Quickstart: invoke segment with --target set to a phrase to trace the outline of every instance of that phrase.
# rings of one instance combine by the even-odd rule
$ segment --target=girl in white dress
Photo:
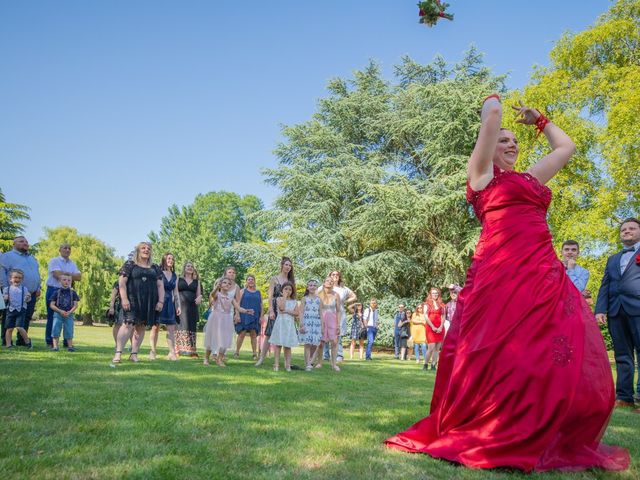
[[[209,298],[210,313],[206,325],[204,342],[205,348],[205,352],[204,365],[209,365],[209,359],[213,351],[216,364],[221,367],[226,367],[224,363],[226,350],[232,347],[234,329],[232,307],[234,307],[236,312],[253,314],[253,310],[241,308],[235,298],[229,297],[229,291],[232,285],[232,280],[227,278],[220,278],[215,283]]]
[[[293,285],[289,282],[282,284],[282,296],[276,300],[276,304],[278,312],[269,340],[270,344],[275,346],[274,359],[274,371],[279,371],[280,351],[281,347],[284,347],[285,366],[285,371],[291,371],[291,348],[296,346],[300,343],[296,328],[296,319],[299,315],[298,307],[294,292]]]

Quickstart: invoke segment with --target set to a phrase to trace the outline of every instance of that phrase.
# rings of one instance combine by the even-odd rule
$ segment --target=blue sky
[[[372,59],[379,61],[390,78],[393,66],[406,53],[419,62],[428,62],[438,53],[455,62],[472,43],[485,55],[486,64],[497,73],[510,73],[508,85],[516,89],[527,83],[533,65],[546,65],[550,49],[563,32],[583,30],[612,4],[606,0],[567,1],[448,0],[456,20],[428,28],[418,24],[416,0],[228,1],[113,0],[108,2],[58,0],[19,2],[4,1],[0,5],[0,185],[8,200],[28,205],[32,211],[25,233],[32,243],[40,238],[44,226],[69,225],[100,238],[123,255],[155,229],[171,204],[190,204],[197,193],[220,190],[259,195],[268,206],[278,192],[264,183],[259,170],[277,164],[272,151],[280,139],[280,125],[299,123],[309,119],[330,78],[346,77]]]

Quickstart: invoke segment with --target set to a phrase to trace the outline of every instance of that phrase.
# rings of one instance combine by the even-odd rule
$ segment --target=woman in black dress
[[[178,355],[187,356],[198,358],[196,346],[196,335],[199,316],[198,307],[201,303],[202,297],[201,282],[200,284],[198,273],[192,262],[186,262],[183,268],[182,274],[178,280],[178,288],[181,310],[178,320],[176,336],[176,349]]]
[[[158,313],[162,310],[164,296],[163,275],[161,269],[151,262],[152,247],[150,243],[142,242],[136,247],[133,259],[125,262],[119,273],[119,287],[122,310],[123,323],[118,332],[115,355],[112,363],[120,363],[122,351],[124,346],[134,330],[136,334],[133,338],[132,350],[129,359],[134,362],[138,361],[139,348],[143,340],[146,326],[154,326]]]
[[[282,257],[280,265],[280,273],[270,279],[268,293],[268,319],[265,331],[265,338],[260,353],[260,357],[254,366],[259,366],[263,363],[270,346],[269,341],[278,310],[276,302],[278,298],[282,296],[282,286],[289,281],[293,286],[293,292],[295,292],[295,279],[292,260],[288,257]]]

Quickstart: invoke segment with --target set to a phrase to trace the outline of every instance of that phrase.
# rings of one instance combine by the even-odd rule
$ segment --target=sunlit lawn
[[[113,350],[109,327],[76,327],[77,353],[45,351],[41,340],[33,350],[0,351],[0,397],[3,406],[0,433],[0,478],[141,478],[215,478],[420,479],[446,479],[527,478],[531,476],[503,471],[474,471],[421,455],[413,455],[386,449],[381,442],[427,414],[435,373],[422,371],[414,362],[400,362],[382,353],[372,362],[346,361],[340,374],[329,370],[272,372],[270,359],[260,370],[255,368],[246,349],[239,360],[230,360],[227,368],[204,367],[199,360],[183,359],[177,362],[147,360],[147,338],[140,364],[125,362],[114,369],[109,365]],[[640,478],[637,458],[640,454],[640,415],[616,410],[604,440],[631,449],[632,469],[622,473],[539,474],[534,478]],[[31,331],[34,339],[43,339],[43,325],[35,324]],[[294,363],[301,365],[301,351],[294,352]]]

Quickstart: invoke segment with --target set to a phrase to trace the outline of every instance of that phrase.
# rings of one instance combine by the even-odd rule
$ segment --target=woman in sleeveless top
[[[280,264],[280,273],[270,279],[268,293],[268,303],[269,307],[267,324],[265,330],[264,340],[260,352],[260,356],[255,365],[257,367],[261,366],[265,358],[269,348],[269,339],[272,333],[273,326],[276,318],[278,309],[276,301],[282,294],[282,288],[284,284],[288,282],[292,284],[293,288],[293,292],[295,292],[295,279],[292,260],[288,257],[282,257]]]
[[[180,309],[179,296],[177,286],[177,277],[174,270],[174,256],[170,253],[165,253],[162,258],[161,265],[161,269],[163,274],[164,296],[164,304],[157,321],[152,327],[150,335],[151,350],[149,356],[152,361],[156,358],[157,341],[160,328],[160,324],[165,325],[167,330],[167,344],[169,348],[168,358],[173,361],[177,360],[175,341],[175,334],[177,318],[180,314]]]
[[[337,347],[340,334],[339,316],[342,306],[338,293],[333,290],[334,282],[332,277],[328,276],[324,281],[322,291],[319,293],[322,328],[322,341],[329,344],[331,352],[330,361],[332,369],[338,372],[340,369],[337,364]],[[318,357],[316,368],[322,368],[322,357]]]
[[[182,274],[178,280],[177,285],[181,310],[178,316],[178,322],[176,336],[176,349],[178,355],[188,356],[196,358],[198,357],[196,345],[197,332],[197,328],[199,317],[199,306],[202,301],[202,287],[197,270],[192,262],[186,262],[183,268]]]
[[[235,330],[237,334],[236,350],[233,358],[238,358],[245,336],[250,334],[251,343],[253,354],[253,360],[257,360],[257,335],[260,330],[260,319],[262,315],[262,299],[261,292],[257,289],[254,275],[247,275],[245,288],[241,290],[239,296],[240,300],[239,303],[241,307],[254,310],[252,314],[242,313],[241,312],[239,322],[235,324]]]

